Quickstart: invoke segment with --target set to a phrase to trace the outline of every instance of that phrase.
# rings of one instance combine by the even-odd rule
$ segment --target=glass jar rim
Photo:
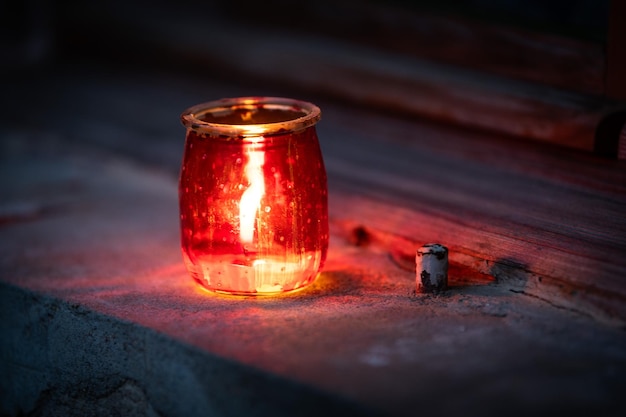
[[[236,138],[241,140],[292,133],[303,130],[317,123],[321,117],[321,110],[315,105],[309,102],[289,98],[275,97],[237,97],[220,99],[199,104],[186,109],[181,115],[181,120],[184,126],[199,133],[231,140]],[[257,111],[263,109],[275,112],[284,112],[287,117],[263,123],[217,123],[213,121],[208,121],[203,118],[210,114],[216,114],[227,115],[238,110]]]

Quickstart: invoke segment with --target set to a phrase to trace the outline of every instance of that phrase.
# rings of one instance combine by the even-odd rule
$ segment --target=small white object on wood
[[[443,245],[436,243],[429,243],[418,249],[416,255],[416,278],[417,292],[424,293],[430,293],[443,291],[447,288],[448,274],[448,249]]]

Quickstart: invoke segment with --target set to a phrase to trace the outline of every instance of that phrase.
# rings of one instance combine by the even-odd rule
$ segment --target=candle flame
[[[241,198],[239,207],[240,227],[240,237],[243,242],[252,242],[254,234],[254,226],[256,218],[256,212],[259,211],[261,199],[265,193],[265,186],[263,172],[263,167],[265,160],[265,152],[257,150],[248,150],[248,161],[245,168],[245,173],[250,185],[244,192]]]

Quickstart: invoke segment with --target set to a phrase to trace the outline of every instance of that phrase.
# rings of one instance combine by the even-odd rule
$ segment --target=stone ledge
[[[181,343],[166,335],[139,325],[95,312],[81,306],[2,283],[0,287],[0,300],[2,321],[1,368],[2,415],[29,415],[102,416],[106,415],[145,416],[247,415],[312,416],[324,413],[330,415],[374,415],[356,404],[289,380]]]

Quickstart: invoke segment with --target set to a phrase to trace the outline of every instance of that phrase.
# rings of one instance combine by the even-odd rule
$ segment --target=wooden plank
[[[114,54],[119,55],[120,51],[151,51],[169,61],[179,61],[189,67],[253,84],[277,84],[323,95],[355,104],[458,124],[468,127],[494,131],[513,137],[523,137],[590,151],[597,148],[596,128],[599,122],[620,106],[601,97],[573,93],[548,86],[504,79],[382,51],[359,47],[322,38],[314,38],[282,31],[262,32],[261,36],[249,36],[255,29],[234,21],[225,21],[209,16],[196,17],[185,15],[168,14],[156,8],[139,20],[133,18],[136,14],[131,7],[126,13],[105,9],[99,13],[92,13],[92,20],[78,19],[73,29],[105,48],[114,46]],[[115,26],[116,32],[106,31],[109,26]]]
[[[510,155],[490,154],[489,149],[499,145],[489,139],[463,140],[453,130],[424,131],[419,126],[387,121],[370,117],[370,123],[359,124],[336,120],[327,134],[327,165],[333,191],[332,218],[346,236],[358,225],[371,231],[390,253],[402,253],[410,260],[411,252],[424,243],[434,241],[448,245],[461,264],[473,266],[477,271],[511,280],[513,288],[570,308],[582,310],[599,318],[621,322],[626,318],[626,260],[623,255],[626,251],[626,168],[619,162],[588,158],[581,162],[581,155],[563,151],[548,153],[536,146],[509,147]],[[580,176],[570,176],[575,163]],[[380,126],[375,132],[367,129],[372,123]],[[481,160],[475,160],[473,154],[482,154]],[[551,165],[554,160],[561,160],[561,165]],[[583,178],[595,178],[590,182],[582,182]],[[403,127],[404,135],[398,136]]]
[[[523,291],[562,306],[593,315],[606,321],[623,322],[626,315],[626,214],[626,167],[622,161],[608,160],[586,153],[525,141],[515,142],[501,136],[379,114],[326,102],[318,102],[323,111],[319,134],[329,175],[331,217],[336,233],[349,239],[355,227],[361,226],[373,236],[379,250],[388,252],[398,263],[411,258],[412,250],[428,241],[439,241],[451,248],[451,259],[466,278],[469,271],[495,279],[515,291]],[[18,85],[3,98],[16,110],[2,115],[23,126],[33,126],[32,113],[15,112],[33,99],[27,92],[53,100],[39,102],[45,111],[37,112],[37,123],[47,129],[44,138],[59,135],[76,139],[73,146],[92,146],[105,149],[177,175],[181,158],[183,130],[178,121],[178,112],[205,94],[240,93],[242,87],[203,78],[172,79],[153,75],[142,85],[134,85],[138,72],[116,77],[90,70],[41,81],[30,78],[26,81],[34,90]],[[75,109],[69,112],[55,100],[72,103]],[[147,110],[156,117],[134,117]],[[64,91],[61,98],[51,91]]]
[[[626,340],[622,329],[609,327],[575,313],[520,294],[529,287],[507,282],[516,277],[500,263],[482,267],[500,279],[495,285],[488,279],[470,285],[457,279],[468,272],[455,263],[469,261],[453,249],[453,288],[438,296],[414,294],[414,272],[398,269],[383,251],[405,242],[389,239],[364,248],[347,245],[333,233],[325,272],[306,290],[282,297],[229,297],[208,295],[189,276],[180,255],[176,179],[128,162],[121,155],[85,154],[61,139],[55,143],[25,128],[0,130],[0,188],[4,207],[25,201],[57,208],[34,217],[4,223],[0,243],[0,342],[2,378],[0,408],[2,415],[47,413],[72,416],[71,408],[106,410],[109,414],[290,416],[377,416],[454,415],[500,416],[516,409],[515,415],[531,415],[538,410],[557,410],[568,415],[624,415],[623,382],[626,378]],[[153,96],[143,98],[160,110],[169,107],[153,97],[166,97],[158,83]],[[119,101],[136,98],[136,89],[119,94]],[[366,197],[366,210],[376,210],[376,202]],[[332,194],[345,202],[351,195],[341,192]],[[99,102],[92,89],[85,88],[87,95]],[[402,207],[395,208],[388,218],[395,219]],[[385,220],[385,212],[379,212],[373,218]],[[449,392],[445,401],[431,401]],[[81,138],[90,142],[89,130]]]
[[[219,6],[228,18],[242,20],[252,25],[287,28],[297,33],[308,33],[330,35],[337,39],[346,40],[362,45],[407,56],[422,58],[487,72],[492,74],[545,84],[574,91],[600,95],[604,93],[605,56],[603,39],[594,40],[566,36],[548,32],[551,28],[542,31],[524,28],[521,22],[511,22],[507,25],[485,16],[480,20],[476,18],[480,11],[476,4],[452,8],[441,5],[440,9],[429,10],[425,2],[412,2],[408,5],[390,2],[321,0],[293,8],[288,0],[274,0],[269,5],[265,2],[226,3]],[[468,13],[473,8],[478,10],[474,14]],[[515,3],[508,8],[516,8]]]

